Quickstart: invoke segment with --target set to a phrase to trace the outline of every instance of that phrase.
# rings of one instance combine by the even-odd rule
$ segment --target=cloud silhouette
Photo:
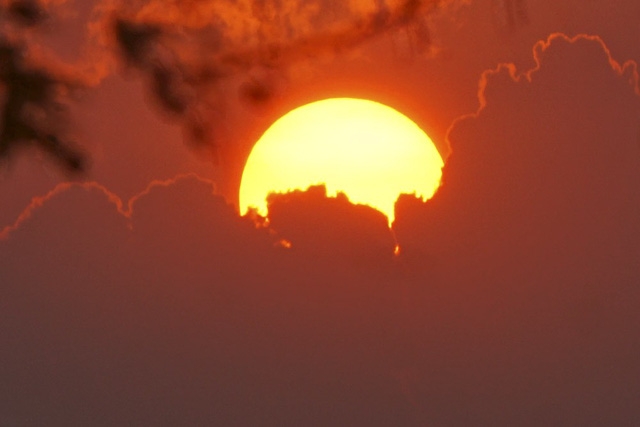
[[[534,47],[535,69],[521,74],[513,64],[486,71],[480,81],[480,110],[453,123],[449,136],[452,152],[444,168],[443,187],[426,204],[407,195],[398,203],[394,231],[402,252],[393,257],[394,241],[382,216],[366,207],[350,205],[344,196],[328,200],[321,188],[272,197],[270,225],[257,226],[214,193],[212,182],[191,176],[155,183],[126,203],[98,184],[67,184],[35,201],[0,239],[0,348],[0,421],[7,424],[45,425],[188,424],[259,425],[633,425],[639,422],[638,318],[640,173],[637,138],[638,89],[635,63],[616,64],[600,38],[554,35]],[[290,250],[276,244],[283,238],[292,241]]]
[[[167,9],[154,1],[143,2],[118,11],[111,22],[115,43],[125,62],[142,72],[155,99],[163,110],[177,116],[191,131],[186,134],[197,144],[212,144],[208,112],[211,106],[226,102],[216,89],[223,85],[235,85],[239,78],[238,99],[246,104],[261,106],[276,94],[278,76],[285,78],[292,66],[326,55],[351,50],[380,35],[402,29],[409,29],[417,46],[427,49],[430,44],[427,17],[447,2],[437,0],[422,1],[404,0],[392,6],[383,2],[376,8],[362,12],[327,1],[318,2],[312,7],[289,5],[279,2],[255,0],[244,6],[206,2],[197,5],[189,3]],[[331,21],[330,25],[321,19],[324,13],[340,15],[340,19]],[[213,92],[218,99],[206,97]]]
[[[268,200],[269,227],[292,244],[292,252],[300,252],[304,258],[311,257],[315,259],[329,256],[332,262],[346,261],[354,262],[353,256],[360,259],[363,264],[369,265],[373,262],[384,262],[391,259],[395,246],[394,238],[387,225],[387,219],[383,214],[365,205],[353,206],[342,192],[335,198],[327,198],[325,186],[312,187],[305,192],[297,191],[285,194],[271,194]]]
[[[501,66],[484,74],[480,87],[481,111],[454,124],[449,135],[452,151],[443,172],[443,185],[433,199],[424,204],[405,196],[397,206],[395,229],[407,264],[434,291],[436,316],[447,346],[448,357],[458,362],[444,365],[466,379],[458,384],[446,376],[431,379],[431,387],[443,387],[437,392],[447,396],[474,396],[455,400],[466,412],[456,414],[453,407],[441,423],[493,425],[566,423],[596,425],[600,419],[623,425],[639,415],[629,407],[639,392],[630,379],[639,371],[634,359],[637,293],[640,235],[636,219],[640,211],[640,154],[637,142],[637,77],[635,64],[620,65],[613,61],[601,40],[596,37],[554,35],[534,47],[538,67],[527,73],[518,73],[513,66]],[[424,402],[438,396],[423,385]],[[595,399],[599,402],[597,410],[587,403]],[[418,272],[425,263],[431,274]]]
[[[3,379],[15,386],[3,402],[3,421],[20,422],[83,423],[156,422],[162,424],[219,420],[229,423],[250,424],[268,418],[279,424],[306,422],[325,424],[333,419],[384,425],[396,418],[385,405],[404,405],[405,398],[393,373],[403,368],[399,352],[408,345],[401,334],[402,304],[389,280],[389,267],[378,266],[371,282],[362,282],[363,269],[349,267],[349,262],[316,264],[273,245],[277,237],[241,217],[202,181],[187,178],[171,184],[155,186],[132,202],[128,215],[103,192],[74,185],[50,197],[2,243],[2,299],[7,319],[2,328],[9,353],[3,353]],[[36,269],[13,262],[27,255]],[[399,419],[414,417],[409,411]]]
[[[9,39],[5,34],[0,34],[0,84],[3,88],[2,118],[0,132],[0,159],[6,159],[17,149],[34,144],[42,151],[49,155],[70,173],[82,172],[86,166],[85,155],[70,142],[64,140],[59,124],[65,120],[63,98],[62,94],[70,89],[76,83],[57,74],[53,70],[32,65],[27,62],[22,42]]]

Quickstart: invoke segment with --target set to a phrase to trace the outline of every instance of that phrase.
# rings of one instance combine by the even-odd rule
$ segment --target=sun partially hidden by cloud
[[[368,207],[351,205],[343,196],[328,199],[322,187],[270,197],[269,220],[260,228],[214,192],[218,183],[191,175],[156,182],[128,197],[105,182],[62,185],[32,202],[0,239],[0,375],[4,388],[0,400],[0,425],[264,425],[269,425],[464,426],[640,426],[640,286],[640,148],[638,144],[639,93],[636,62],[616,62],[601,37],[557,35],[537,44],[529,65],[491,66],[480,82],[478,112],[454,122],[448,135],[451,149],[437,194],[425,203],[407,195],[399,200],[392,234],[382,214]],[[133,181],[129,166],[159,171],[132,155],[131,163],[113,156],[112,172]],[[150,156],[167,148],[148,134]],[[142,121],[114,124],[152,132]],[[135,98],[120,109],[129,115]],[[1,198],[3,216],[9,198]],[[395,243],[403,250],[393,257]],[[435,98],[421,92],[421,100]]]
[[[390,107],[368,100],[344,98],[335,98],[315,102],[293,110],[275,122],[255,145],[246,163],[240,188],[240,209],[243,214],[253,207],[262,215],[267,215],[266,197],[271,193],[285,193],[295,189],[305,189],[312,185],[325,184],[330,195],[343,191],[353,203],[369,205],[385,214],[391,224],[394,219],[394,204],[400,194],[414,194],[422,199],[430,198],[439,186],[443,161],[430,138],[413,121]]]

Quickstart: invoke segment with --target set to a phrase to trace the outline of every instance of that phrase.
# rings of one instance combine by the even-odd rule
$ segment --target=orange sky
[[[182,2],[170,13],[156,1],[90,2],[51,2],[47,24],[27,36],[35,58],[86,78],[89,85],[70,98],[69,132],[91,157],[88,175],[71,184],[55,164],[35,150],[25,150],[0,167],[0,375],[0,425],[457,425],[639,425],[638,284],[640,280],[640,104],[637,72],[640,5],[632,1],[526,1],[527,17],[505,25],[504,1],[447,1],[435,10],[420,9],[407,15],[398,0],[376,10],[375,2],[288,2],[276,0],[202,3]],[[333,96],[365,97],[390,105],[410,117],[430,135],[446,160],[441,190],[427,204],[407,195],[398,203],[392,232],[378,212],[342,198],[327,198],[321,187],[272,199],[269,223],[259,226],[235,212],[241,170],[253,143],[276,118],[302,103]],[[106,30],[114,11],[137,25],[161,25],[161,41],[139,56],[136,67],[127,67]],[[177,93],[153,89],[159,71],[169,72]],[[167,99],[175,95],[185,102],[185,111],[169,111]],[[196,124],[206,131],[204,145],[188,135]]]

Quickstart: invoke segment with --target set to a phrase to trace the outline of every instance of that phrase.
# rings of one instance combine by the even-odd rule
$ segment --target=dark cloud
[[[611,60],[601,41],[593,37],[568,38],[559,34],[535,46],[539,67],[528,73],[520,73],[506,65],[485,73],[481,86],[482,110],[454,124],[449,136],[452,150],[443,172],[443,184],[434,198],[425,204],[405,196],[397,206],[395,228],[408,268],[418,271],[426,264],[425,280],[434,289],[438,323],[451,363],[446,366],[464,379],[458,384],[446,375],[422,388],[425,403],[439,394],[458,397],[466,412],[440,408],[443,423],[457,425],[565,424],[597,425],[601,419],[618,425],[637,421],[638,413],[629,409],[640,391],[631,380],[640,369],[637,363],[637,315],[640,249],[640,231],[636,219],[640,213],[640,150],[636,141],[638,101],[634,63],[623,68]],[[588,404],[598,400],[598,409]]]
[[[239,78],[238,99],[246,104],[259,106],[270,100],[277,92],[272,78],[276,73],[285,78],[291,66],[329,54],[348,51],[382,34],[409,28],[417,48],[424,50],[431,44],[426,18],[445,2],[406,0],[391,8],[383,2],[375,9],[364,14],[343,13],[342,24],[335,29],[329,28],[310,18],[339,7],[331,2],[318,2],[317,8],[311,10],[269,1],[249,1],[248,13],[240,7],[204,2],[198,6],[191,4],[175,8],[163,15],[154,12],[156,2],[144,2],[132,8],[123,8],[123,13],[113,18],[111,26],[115,35],[116,44],[126,63],[142,71],[156,100],[162,108],[184,120],[188,129],[202,120],[202,105],[223,103],[225,99],[212,99],[207,97],[211,90],[222,85],[234,85]],[[198,143],[216,143],[203,139],[211,133],[187,132]],[[193,17],[197,10],[212,21],[207,25]],[[270,77],[256,75],[255,70],[269,70]],[[239,29],[234,21],[244,21],[247,25]]]
[[[280,425],[305,423],[324,425],[332,420],[385,425],[397,418],[394,411],[407,405],[394,373],[404,367],[400,352],[408,345],[401,331],[402,307],[387,274],[374,277],[371,283],[362,283],[363,268],[351,268],[337,252],[323,267],[274,245],[278,238],[246,218],[242,218],[218,196],[214,196],[208,183],[189,178],[153,187],[130,203],[130,212],[107,198],[108,193],[74,185],[52,196],[12,233],[0,249],[5,267],[1,272],[3,309],[7,320],[2,326],[3,346],[12,350],[3,354],[2,374],[5,384],[14,384],[3,395],[3,421],[32,424],[96,423],[100,425],[135,422],[166,425],[187,422],[220,422],[244,425],[260,423],[267,418]],[[43,232],[42,226],[52,220],[58,226]],[[38,269],[17,262],[26,256]],[[334,245],[353,244],[346,235]],[[399,414],[400,420],[412,419],[411,411]],[[37,244],[42,250],[31,251],[30,244]]]
[[[361,264],[369,265],[373,262],[384,262],[391,259],[395,246],[394,238],[387,225],[387,218],[381,213],[365,205],[352,205],[343,193],[339,193],[336,198],[327,198],[325,186],[311,187],[305,192],[298,191],[283,195],[271,195],[268,204],[270,227],[277,231],[280,236],[289,241],[295,242],[291,252],[301,252],[304,258],[310,257],[317,260],[328,256],[332,261],[340,260],[354,262],[356,257]]]
[[[272,198],[270,224],[257,225],[215,194],[212,183],[192,176],[156,183],[126,203],[98,184],[66,184],[34,203],[0,240],[0,348],[0,395],[0,421],[7,424],[40,425],[200,424],[245,425],[638,425],[638,285],[640,277],[640,197],[637,134],[638,88],[634,63],[616,64],[599,38],[554,36],[535,47],[536,69],[524,74],[511,64],[485,72],[480,83],[480,112],[456,121],[449,134],[452,151],[444,170],[444,185],[427,204],[407,196],[398,204],[394,229],[401,252],[393,256],[395,241],[381,215],[365,206],[351,206],[343,196],[328,200],[319,188]]]
[[[13,153],[10,147],[27,145],[33,141],[70,171],[86,170],[85,156],[60,136],[43,129],[42,121],[60,120],[49,107],[58,97],[50,94],[39,100],[30,99],[20,82],[30,78],[28,86],[38,85],[43,88],[66,88],[69,82],[59,74],[61,68],[74,75],[78,83],[95,85],[109,74],[110,62],[101,51],[109,39],[115,44],[115,52],[130,66],[140,71],[159,108],[184,125],[186,138],[197,145],[210,144],[215,137],[212,129],[220,125],[217,111],[226,109],[227,97],[221,95],[224,86],[237,86],[238,99],[249,106],[262,106],[277,94],[279,88],[272,75],[279,74],[281,79],[286,75],[290,66],[329,53],[349,50],[381,34],[411,25],[414,20],[420,20],[420,29],[427,25],[423,18],[439,7],[440,1],[405,1],[394,7],[383,7],[365,14],[342,13],[342,25],[335,29],[316,19],[323,11],[341,8],[330,2],[318,2],[317,7],[290,6],[276,2],[251,2],[247,11],[240,5],[186,2],[169,9],[154,1],[135,2],[119,5],[107,3],[94,7],[87,31],[92,67],[85,63],[63,64],[58,55],[42,47],[47,43],[29,35],[31,29],[40,29],[51,6],[48,2],[17,0],[3,3],[3,21],[11,26],[3,29],[2,42],[8,55],[3,61],[10,65],[1,78],[9,95],[5,110],[12,113],[4,116],[5,128],[16,134],[5,135],[2,150],[4,158]],[[32,55],[41,56],[37,68],[19,63],[16,53],[24,47]],[[21,111],[26,105],[38,108],[44,117],[36,123],[23,119]],[[268,77],[254,71],[260,69],[269,69]],[[416,37],[420,37],[425,31],[415,31]]]
[[[32,27],[42,23],[46,17],[46,13],[37,0],[16,0],[10,2],[6,12],[10,17],[19,22],[19,23],[28,27]]]
[[[273,95],[273,88],[264,82],[256,79],[250,79],[241,84],[239,91],[240,99],[250,105],[260,106],[268,102]]]
[[[634,424],[638,419],[638,321],[640,169],[636,135],[638,98],[631,68],[617,67],[598,38],[555,36],[536,47],[539,68],[524,75],[507,66],[485,73],[481,87],[483,106],[478,114],[455,123],[450,135],[452,154],[445,167],[444,184],[433,200],[423,203],[408,196],[399,203],[394,228],[402,253],[393,256],[394,241],[382,215],[366,207],[350,205],[344,196],[329,200],[320,188],[272,197],[270,224],[257,225],[213,193],[212,183],[191,176],[154,184],[126,204],[97,185],[68,185],[34,205],[0,245],[2,296],[2,353],[3,422],[28,424],[157,424],[196,423],[304,425],[351,424],[398,425],[569,425]],[[289,250],[280,243],[282,238],[292,242]]]
[[[37,2],[25,1],[9,2],[5,10],[0,10],[7,15],[3,21],[4,27],[0,33],[0,86],[3,91],[2,114],[0,136],[0,159],[6,160],[16,149],[31,145],[35,146],[58,162],[67,172],[74,173],[82,172],[86,167],[85,155],[73,143],[69,142],[61,130],[60,123],[66,120],[63,101],[65,92],[70,91],[73,86],[79,83],[63,76],[50,67],[31,64],[27,53],[27,47],[23,40],[15,36],[7,26],[14,21],[29,28],[40,24],[44,16],[44,11]]]
[[[151,61],[150,57],[153,53],[153,46],[157,41],[162,32],[160,27],[148,24],[137,24],[120,19],[114,19],[113,26],[117,42],[122,52],[123,58],[132,65],[142,67],[146,66],[147,62]]]

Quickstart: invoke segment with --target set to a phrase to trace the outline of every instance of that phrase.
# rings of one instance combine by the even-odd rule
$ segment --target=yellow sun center
[[[432,141],[413,121],[390,107],[368,100],[345,98],[334,98],[311,103],[295,109],[278,119],[256,143],[247,161],[242,177],[239,194],[240,210],[243,215],[252,207],[260,214],[267,217],[266,199],[269,193],[284,193],[298,189],[304,190],[312,185],[325,184],[330,197],[339,192],[344,192],[352,203],[368,205],[386,215],[391,224],[394,219],[394,206],[399,194],[414,194],[424,200],[431,197],[439,186],[443,161]]]

